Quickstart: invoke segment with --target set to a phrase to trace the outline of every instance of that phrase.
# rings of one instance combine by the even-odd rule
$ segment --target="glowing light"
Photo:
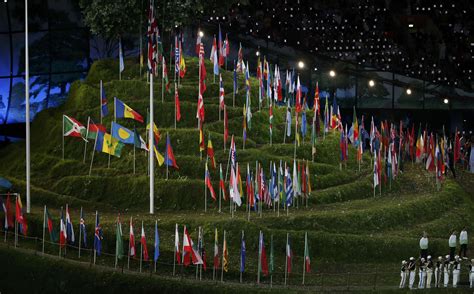
[[[329,74],[331,77],[335,77],[336,76],[336,72],[334,70],[330,70]]]
[[[412,93],[412,91],[409,87],[406,91],[407,96],[408,95],[411,95]]]
[[[368,83],[370,87],[374,87],[375,83],[374,80],[369,80],[369,83]]]
[[[305,65],[303,61],[299,61],[298,63],[298,67],[301,69],[302,69],[306,66]]]

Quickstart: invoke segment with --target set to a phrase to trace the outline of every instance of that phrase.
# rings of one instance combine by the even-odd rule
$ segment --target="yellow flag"
[[[158,163],[160,167],[162,166],[164,162],[164,158],[161,154],[156,148],[156,146],[154,146],[154,152],[157,159]]]

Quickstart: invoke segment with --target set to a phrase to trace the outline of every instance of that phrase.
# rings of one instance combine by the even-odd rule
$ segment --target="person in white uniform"
[[[459,237],[460,247],[459,256],[464,259],[467,259],[467,252],[468,240],[468,236],[466,227],[464,227],[460,233]]]
[[[453,283],[453,288],[457,288],[457,285],[459,280],[461,265],[461,261],[459,257],[460,256],[456,256],[454,261],[453,262]]]
[[[420,249],[420,257],[425,258],[426,260],[428,253],[428,245],[429,241],[426,232],[423,232],[422,238],[421,236],[419,243]]]
[[[444,276],[443,281],[444,287],[447,287],[449,283],[449,279],[451,267],[451,263],[450,260],[449,255],[446,255],[443,268],[444,272]]]
[[[442,256],[439,256],[438,259],[437,263],[436,261],[435,272],[435,287],[438,288],[441,286],[441,278],[443,271],[443,261]]]
[[[449,238],[448,242],[450,251],[449,256],[451,261],[453,261],[454,260],[455,252],[457,244],[457,240],[456,231],[453,231],[450,237]]]
[[[426,288],[431,288],[431,282],[433,274],[433,269],[434,265],[432,259],[430,255],[428,255],[426,265]]]
[[[414,257],[410,257],[410,260],[408,264],[409,278],[409,288],[412,289],[415,280],[416,270],[416,265]]]
[[[401,281],[399,287],[400,289],[405,288],[406,284],[407,272],[408,268],[407,267],[407,263],[404,259],[402,262],[401,269],[401,274],[400,272],[401,277]]]
[[[426,271],[425,258],[421,258],[418,265],[419,275],[419,282],[418,287],[419,289],[423,289],[425,286],[426,275]]]

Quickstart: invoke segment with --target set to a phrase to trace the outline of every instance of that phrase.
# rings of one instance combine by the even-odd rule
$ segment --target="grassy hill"
[[[208,199],[208,212],[204,213],[204,160],[200,158],[197,125],[195,117],[197,103],[197,58],[186,58],[187,72],[179,89],[181,103],[182,119],[174,129],[174,93],[165,93],[163,104],[161,100],[161,80],[155,81],[155,120],[163,137],[157,148],[163,152],[165,134],[169,133],[179,170],[171,169],[167,181],[164,167],[156,167],[155,197],[156,215],[147,214],[149,201],[146,153],[136,149],[136,173],[133,173],[133,148],[125,146],[121,158],[112,158],[108,168],[108,156],[103,153],[95,153],[91,177],[89,171],[93,141],[87,145],[86,160],[84,164],[84,140],[65,137],[65,159],[62,161],[62,115],[66,114],[86,124],[88,116],[99,122],[99,81],[103,80],[109,104],[109,111],[113,114],[113,96],[118,98],[146,117],[149,87],[145,77],[140,77],[138,63],[127,59],[121,81],[117,80],[117,61],[105,60],[95,62],[85,80],[73,83],[66,103],[59,108],[45,110],[36,116],[31,128],[31,182],[32,214],[27,216],[30,227],[30,235],[42,237],[42,207],[46,204],[57,225],[61,205],[70,204],[73,221],[77,226],[80,207],[84,208],[88,231],[93,233],[94,211],[99,210],[105,237],[103,251],[111,254],[115,252],[115,223],[118,212],[124,224],[124,233],[128,239],[128,218],[134,216],[137,236],[140,222],[144,222],[149,243],[152,244],[154,222],[158,220],[161,242],[161,255],[158,270],[162,275],[170,275],[172,262],[175,224],[186,225],[194,239],[199,226],[203,227],[208,263],[212,263],[214,229],[218,227],[220,244],[223,230],[227,231],[230,259],[230,269],[225,279],[238,281],[240,240],[241,230],[245,231],[247,247],[246,282],[253,281],[257,270],[257,249],[258,231],[263,230],[268,253],[272,234],[274,239],[275,262],[274,282],[281,284],[283,279],[286,233],[290,234],[295,265],[290,284],[300,284],[303,264],[304,233],[308,232],[313,269],[313,273],[306,277],[308,285],[323,283],[319,274],[351,272],[367,273],[380,272],[378,282],[396,286],[399,260],[418,255],[418,239],[425,229],[430,237],[430,252],[437,256],[447,252],[447,240],[452,229],[459,229],[474,220],[474,207],[471,196],[462,186],[450,179],[444,181],[440,190],[436,189],[434,175],[411,163],[405,163],[403,172],[390,186],[383,184],[381,196],[373,197],[370,157],[366,154],[360,172],[355,157],[355,149],[350,147],[348,165],[341,170],[339,166],[339,135],[333,132],[318,138],[316,159],[311,163],[310,132],[296,152],[297,160],[308,160],[313,191],[310,196],[308,209],[300,202],[297,208],[291,208],[288,217],[281,208],[279,217],[273,209],[264,209],[262,217],[253,211],[249,222],[244,207],[237,209],[234,218],[230,217],[228,201],[223,203],[222,213],[218,213],[217,204]],[[242,148],[242,113],[245,97],[243,76],[239,75],[239,90],[232,108],[232,72],[223,71],[229,122],[229,133],[236,136],[237,158],[245,179],[247,162],[253,170],[257,161],[264,165],[267,176],[270,161],[282,161],[292,165],[294,145],[293,136],[283,143],[285,108],[274,109],[273,146],[269,145],[267,100],[259,112],[257,79],[251,78],[252,124],[244,150]],[[212,75],[208,74],[206,91],[204,98],[206,114],[205,135],[211,137],[216,153],[216,161],[227,167],[228,147],[223,151],[223,122],[219,120],[218,105],[219,85],[212,82]],[[24,144],[13,144],[0,150],[0,174],[13,182],[15,191],[25,194]],[[145,125],[119,118],[118,123],[137,130],[145,137]],[[113,264],[113,257],[105,255],[97,261],[104,265]],[[219,176],[219,170],[210,170],[216,192]],[[33,241],[21,240],[20,245],[37,249],[39,245]],[[325,281],[336,285],[349,282],[334,277]],[[56,254],[57,246],[48,243],[45,251]],[[194,269],[183,269],[181,275],[193,277]],[[76,249],[70,247],[67,258],[77,258]],[[113,116],[104,117],[104,125],[110,127]],[[132,260],[132,268],[137,269],[138,261]],[[308,121],[312,121],[312,112],[307,111]],[[264,283],[268,285],[270,279],[264,278]]]

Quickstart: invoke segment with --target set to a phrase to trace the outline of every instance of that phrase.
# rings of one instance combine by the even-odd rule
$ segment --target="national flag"
[[[158,164],[160,167],[164,164],[165,160],[165,158],[163,156],[158,150],[155,144],[153,147],[154,148],[154,152],[152,153],[154,153],[156,158],[158,162]]]
[[[245,144],[247,137],[247,113],[246,104],[244,104],[243,108],[243,112],[242,129],[242,137]]]
[[[159,53],[159,47],[158,47],[161,43],[158,29],[158,25],[155,17],[154,8],[154,1],[150,0],[150,3],[148,13],[148,27],[147,31],[148,47],[148,68],[151,73],[155,75],[156,68],[159,58],[157,58]]]
[[[260,230],[259,241],[259,268],[261,272],[262,272],[264,276],[268,276],[269,271],[268,270],[268,266],[265,248],[263,233]]]
[[[246,184],[246,188],[248,203],[249,206],[252,207],[255,205],[254,193],[253,186],[252,176],[250,172],[249,163],[247,163],[247,171]]]
[[[94,249],[99,257],[101,255],[102,243],[103,236],[102,229],[100,224],[99,215],[97,211],[96,214],[95,226],[94,243]]]
[[[119,71],[122,72],[124,71],[124,61],[123,52],[121,40],[119,37]]]
[[[421,123],[419,129],[418,134],[418,138],[416,144],[416,156],[417,162],[420,162],[422,158],[423,154],[423,141],[424,143],[423,136],[421,130]]]
[[[222,164],[220,164],[220,176],[219,189],[220,189],[223,196],[224,200],[227,200],[225,185],[225,184],[222,171]]]
[[[274,104],[270,103],[269,110],[269,125],[270,137],[272,136],[273,130],[273,105]]]
[[[26,236],[28,227],[27,224],[26,219],[23,213],[23,207],[20,196],[18,194],[16,197],[16,220],[19,226],[19,230],[22,234]]]
[[[211,163],[211,167],[214,169],[216,169],[216,165],[214,151],[211,139],[209,134],[207,149],[207,155],[209,158]]]
[[[306,273],[310,273],[311,271],[311,262],[309,254],[309,247],[307,233],[306,231],[305,236],[305,244],[304,255],[305,265],[304,269]]]
[[[114,97],[114,102],[115,118],[129,118],[133,119],[142,123],[144,122],[143,117],[137,112],[124,103],[120,100],[118,98]]]
[[[203,261],[201,256],[198,251],[194,248],[194,246],[193,242],[188,233],[186,226],[184,226],[183,239],[183,245],[182,249],[183,253],[183,262],[185,266],[187,266],[192,263],[192,264],[196,265],[197,264],[203,264]]]
[[[154,250],[154,260],[155,264],[157,262],[160,255],[160,248],[159,250],[160,245],[160,241],[158,229],[157,224],[157,220],[155,223],[155,233]]]
[[[166,91],[169,92],[170,92],[170,83],[168,75],[168,71],[165,58],[163,55],[162,60],[162,76],[163,82],[165,86]]]
[[[273,233],[271,236],[270,249],[270,253],[269,270],[270,274],[273,274],[274,270],[274,252],[273,237]]]
[[[131,129],[126,128],[115,122],[112,122],[112,128],[111,133],[112,137],[118,140],[123,143],[128,144],[135,144],[135,138],[134,133]]]
[[[238,93],[238,80],[236,67],[235,62],[234,60],[233,78],[233,93],[236,94]]]
[[[176,263],[179,264],[181,264],[181,255],[179,239],[178,224],[176,224],[175,229],[175,244],[174,248],[175,254]]]
[[[211,179],[210,178],[210,174],[208,168],[207,161],[205,164],[205,181],[207,188],[208,188],[211,195],[211,198],[215,201],[217,200],[216,197],[214,189],[212,185]]]
[[[320,116],[320,99],[319,90],[319,86],[318,81],[316,84],[315,91],[313,107],[314,111],[314,114],[315,118],[317,113],[317,116]]]
[[[230,44],[228,39],[228,35],[226,32],[226,37],[224,43],[224,48],[223,52],[225,57],[228,57],[230,54]]]
[[[240,256],[240,271],[242,274],[245,270],[246,256],[246,246],[244,234],[244,231],[242,231],[241,243]]]
[[[224,126],[224,132],[223,136],[224,140],[224,145],[227,145],[228,135],[229,135],[228,122],[228,117],[226,105],[225,104],[223,108],[224,114],[224,122],[223,120]]]
[[[182,43],[180,40],[179,45],[179,52],[180,50],[179,59],[179,76],[182,78],[184,78],[186,71],[186,66],[183,52],[182,51]]]
[[[167,133],[167,138],[166,145],[165,149],[166,149],[165,153],[165,157],[164,161],[165,165],[173,167],[177,169],[179,169],[176,162],[171,144],[170,141],[169,136]]]
[[[116,231],[116,257],[119,261],[120,260],[124,257],[124,253],[122,233],[122,228],[120,220],[120,217],[117,218]]]
[[[98,131],[99,132],[106,133],[106,127],[101,124],[97,124],[93,122],[91,118],[89,116],[88,120],[88,124],[86,134],[86,139],[96,139]]]
[[[72,244],[76,243],[75,242],[75,237],[73,225],[71,221],[71,217],[70,217],[68,204],[66,204],[66,229],[67,241]]]
[[[461,146],[459,134],[456,127],[455,133],[454,144],[454,148],[453,152],[454,156],[454,163],[456,163],[460,158],[461,150]]]
[[[354,146],[358,146],[359,142],[359,127],[356,112],[355,107],[354,105],[353,112],[353,120],[352,124],[353,132],[353,139],[351,140]]]
[[[179,97],[178,88],[175,82],[175,102],[176,120],[179,121],[180,121],[181,118],[180,105]]]
[[[118,157],[120,157],[122,148],[123,148],[124,144],[111,136],[111,135],[106,133],[98,132],[96,142],[96,146],[95,150],[109,154]]]
[[[196,55],[200,56],[199,55],[200,45],[202,42],[201,32],[201,28],[198,28],[196,42],[195,49]]]
[[[63,136],[67,136],[83,138],[85,141],[86,139],[85,138],[86,128],[78,121],[77,120],[66,115],[63,115]]]
[[[10,193],[7,193],[6,203],[2,203],[3,210],[5,215],[4,229],[7,230],[9,229],[7,228],[13,228],[14,226],[14,219],[11,207]]]
[[[206,90],[206,85],[205,81],[207,73],[206,71],[204,59],[204,55],[205,53],[203,44],[201,42],[200,47],[199,61],[200,67],[199,69],[200,73],[200,87],[199,87],[201,96]]]
[[[324,128],[324,132],[327,133],[329,131],[330,123],[329,103],[328,102],[328,95],[326,95],[325,107]]]
[[[341,162],[343,162],[347,160],[347,148],[346,137],[347,135],[343,128],[340,133],[340,146]],[[347,124],[346,126],[346,131],[347,129]]]
[[[178,74],[176,75],[180,75],[180,48],[179,39],[177,35],[175,37],[175,46],[174,44],[175,52],[175,72]]]
[[[295,100],[295,109],[296,113],[299,113],[301,111],[302,107],[302,100],[301,102],[302,96],[301,86],[299,76],[299,74],[297,78],[297,83]]]
[[[219,73],[219,101],[220,109],[224,109],[225,101],[224,103],[224,98],[225,94],[223,82],[221,73],[220,75]]]
[[[219,73],[219,66],[218,55],[217,50],[218,50],[216,41],[216,37],[214,36],[213,44],[211,49],[210,58],[210,59],[213,64],[213,73],[214,75],[218,75]]]
[[[134,232],[133,227],[133,221],[131,216],[130,220],[129,231],[129,256],[132,257],[136,255],[135,242]]]
[[[203,127],[203,122],[198,122],[199,126],[199,146],[200,152],[203,152],[205,149],[205,145]]]
[[[290,274],[292,270],[292,259],[293,255],[290,244],[289,239],[287,239],[286,250],[286,257],[287,269],[287,273]]]
[[[134,146],[137,148],[143,149],[144,150],[149,151],[147,144],[143,138],[141,137],[136,129],[134,129]]]
[[[274,99],[280,102],[280,100],[281,102],[283,97],[282,94],[282,85],[280,75],[280,71],[277,65],[275,65],[274,85],[275,90],[274,91]]]
[[[146,241],[146,238],[143,223],[142,221],[141,238],[141,244],[142,248],[143,258],[144,261],[148,261],[149,257],[148,252]]]
[[[218,47],[219,53],[219,58],[218,63],[221,68],[224,64],[225,51],[224,44],[222,39],[222,35],[220,25],[219,23],[218,41],[218,43],[219,49]]]
[[[223,244],[222,249],[222,262],[223,270],[226,272],[228,272],[228,248],[227,244],[225,230],[224,232]]]
[[[288,105],[286,115],[286,122],[287,126],[286,128],[287,132],[287,137],[290,137],[291,135],[291,121],[292,123],[291,112],[290,102],[288,99]]]
[[[374,160],[373,177],[373,185],[374,189],[380,184],[379,179],[380,179],[378,163],[377,156],[377,152],[374,152]]]
[[[44,223],[45,225],[43,229],[48,229],[48,230],[50,237],[51,242],[57,242],[57,238],[56,233],[54,230],[54,227],[53,223],[52,218],[46,206],[45,207],[45,213],[44,218],[45,216]],[[0,201],[1,203],[1,198]]]
[[[216,271],[219,267],[219,259],[220,261],[219,255],[218,238],[218,232],[216,227],[215,230],[214,247],[214,259],[213,266]]]
[[[243,70],[243,51],[241,43],[239,43],[238,58],[237,64],[237,68],[236,71],[238,72],[242,72]]]
[[[306,137],[307,131],[307,121],[305,107],[303,106],[302,116],[301,127],[301,133],[304,139],[305,135]]]
[[[153,122],[153,127],[154,143],[154,147],[156,147],[157,146],[159,142],[161,137],[160,134],[159,130],[156,124],[156,123]],[[146,131],[148,131],[150,127],[150,122],[148,114],[147,113],[147,118]]]
[[[64,248],[66,244],[67,240],[67,233],[66,226],[65,222],[62,207],[61,209],[60,226],[60,231],[59,244],[61,248]]]
[[[293,189],[293,185],[291,177],[289,170],[289,166],[285,171],[286,183],[286,204],[288,207],[292,205],[293,201],[294,192]]]
[[[198,235],[198,241],[197,252],[200,253],[202,260],[202,267],[204,270],[205,271],[207,270],[206,255],[206,251],[204,247],[203,232],[202,228],[200,227],[199,226]]]
[[[102,85],[102,80],[100,84],[101,86],[101,94],[100,92],[101,100],[101,117],[104,117],[108,115],[109,111],[108,112],[107,100],[105,90],[103,86]]]
[[[87,235],[86,230],[85,219],[83,213],[82,207],[81,206],[80,219],[80,229],[82,233],[81,233],[83,237],[83,241],[84,247],[87,247]]]

